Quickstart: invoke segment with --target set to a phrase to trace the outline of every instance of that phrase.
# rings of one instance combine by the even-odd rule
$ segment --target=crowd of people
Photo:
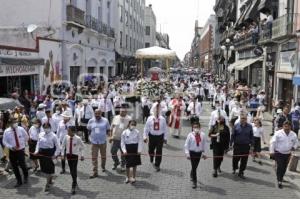
[[[253,160],[261,164],[261,142],[266,144],[265,133],[262,124],[266,107],[265,92],[255,87],[249,88],[244,84],[227,85],[226,83],[210,80],[193,79],[183,80],[177,77],[173,79],[175,95],[166,94],[162,96],[141,96],[139,105],[135,104],[123,94],[134,93],[136,82],[120,82],[88,89],[83,86],[66,89],[63,99],[56,99],[50,95],[46,95],[44,99],[30,96],[26,90],[19,98],[18,93],[14,93],[14,97],[19,99],[22,105],[14,109],[3,112],[0,116],[0,128],[2,151],[3,156],[1,160],[7,163],[5,170],[9,172],[11,168],[17,180],[16,188],[28,182],[28,166],[35,172],[41,171],[46,174],[46,179],[45,191],[49,191],[53,183],[53,177],[56,168],[53,159],[60,157],[61,161],[61,174],[66,173],[66,162],[67,160],[72,180],[71,192],[75,194],[77,186],[77,166],[79,160],[84,160],[84,152],[89,145],[93,168],[90,178],[98,178],[98,157],[100,152],[102,172],[106,172],[107,148],[110,142],[110,151],[113,163],[113,170],[119,169],[126,172],[125,183],[135,183],[137,166],[141,165],[141,154],[146,142],[148,146],[148,153],[151,163],[156,171],[159,172],[162,159],[163,148],[167,141],[170,133],[176,139],[182,136],[183,119],[191,122],[192,131],[187,135],[184,147],[185,156],[190,160],[192,169],[190,175],[193,188],[197,188],[197,168],[201,158],[207,159],[209,147],[213,152],[213,177],[217,177],[220,172],[224,154],[233,149],[232,169],[234,175],[238,169],[239,178],[245,179],[244,173],[247,167],[248,157],[252,154]],[[275,159],[276,163],[278,186],[282,189],[282,183],[292,151],[296,150],[298,146],[298,135],[300,116],[300,109],[298,104],[291,112],[287,106],[277,105],[273,136],[270,142],[270,156]],[[205,133],[202,127],[204,101],[208,101],[213,109],[210,116],[208,133]],[[128,112],[129,107],[134,107],[142,110],[142,120],[138,121]],[[137,122],[144,122],[143,132],[138,131]],[[27,155],[31,156],[29,165],[25,160]],[[20,173],[19,166],[23,171],[23,179]]]

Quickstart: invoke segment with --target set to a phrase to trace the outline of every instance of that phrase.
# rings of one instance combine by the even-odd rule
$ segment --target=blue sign
[[[295,75],[293,78],[293,85],[295,85],[300,86],[300,75]]]

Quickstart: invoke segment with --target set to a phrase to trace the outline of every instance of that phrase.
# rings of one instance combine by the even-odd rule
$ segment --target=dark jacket
[[[233,129],[231,137],[230,145],[234,144],[235,145],[251,145],[254,143],[254,139],[252,125],[248,124],[248,123],[243,126],[241,123],[239,123],[233,127]]]
[[[229,148],[230,136],[230,130],[228,126],[224,124],[224,126],[223,130],[220,130],[220,140],[219,144],[217,141],[217,137],[212,137],[211,140],[212,144],[212,148],[218,147],[220,146],[224,149],[222,150],[227,150]],[[214,135],[218,133],[218,124],[215,124],[211,129],[209,133],[209,136]]]

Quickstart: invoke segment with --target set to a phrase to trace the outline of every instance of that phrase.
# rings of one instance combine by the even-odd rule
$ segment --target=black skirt
[[[55,166],[52,158],[55,152],[55,148],[51,149],[40,149],[39,153],[39,157],[41,170],[43,173],[50,174],[54,174],[55,172]]]
[[[38,159],[38,156],[34,155],[36,149],[37,141],[33,140],[30,140],[29,142],[29,146],[30,158],[31,160],[35,160]]]
[[[150,108],[148,106],[144,106],[143,109],[143,116],[144,118],[148,118],[150,115]]]
[[[254,137],[254,147],[253,152],[261,152],[261,138],[259,137]]]
[[[126,148],[127,154],[125,157],[126,163],[126,168],[134,167],[140,165],[141,165],[141,157],[142,156],[138,155],[138,144],[126,144]]]

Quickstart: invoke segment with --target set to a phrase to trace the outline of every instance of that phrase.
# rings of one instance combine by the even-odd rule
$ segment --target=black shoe
[[[263,165],[262,161],[259,161],[258,163],[259,165]]]
[[[46,184],[45,189],[45,190],[43,191],[48,192],[50,188],[50,185],[48,184]]]
[[[195,189],[197,188],[197,182],[193,182],[193,184],[192,188]]]
[[[220,168],[220,167],[216,170],[220,173],[222,173],[222,172]]]
[[[88,178],[93,179],[98,177],[98,174],[94,174],[92,175]]]
[[[24,180],[24,184],[27,184],[28,182],[28,177],[25,177]]]
[[[156,171],[159,172],[160,171],[160,167],[159,166],[155,166]]]
[[[246,178],[243,173],[239,173],[238,175],[240,178],[245,180]]]
[[[283,188],[282,182],[278,182],[278,188],[281,189]]]
[[[63,170],[59,173],[61,174],[65,174],[66,172],[67,171]]]
[[[216,169],[213,173],[213,177],[216,178],[218,177],[218,173]]]
[[[232,174],[236,174],[236,170],[233,170]]]
[[[13,187],[17,188],[21,186],[22,184],[22,182],[17,182],[17,184]]]

